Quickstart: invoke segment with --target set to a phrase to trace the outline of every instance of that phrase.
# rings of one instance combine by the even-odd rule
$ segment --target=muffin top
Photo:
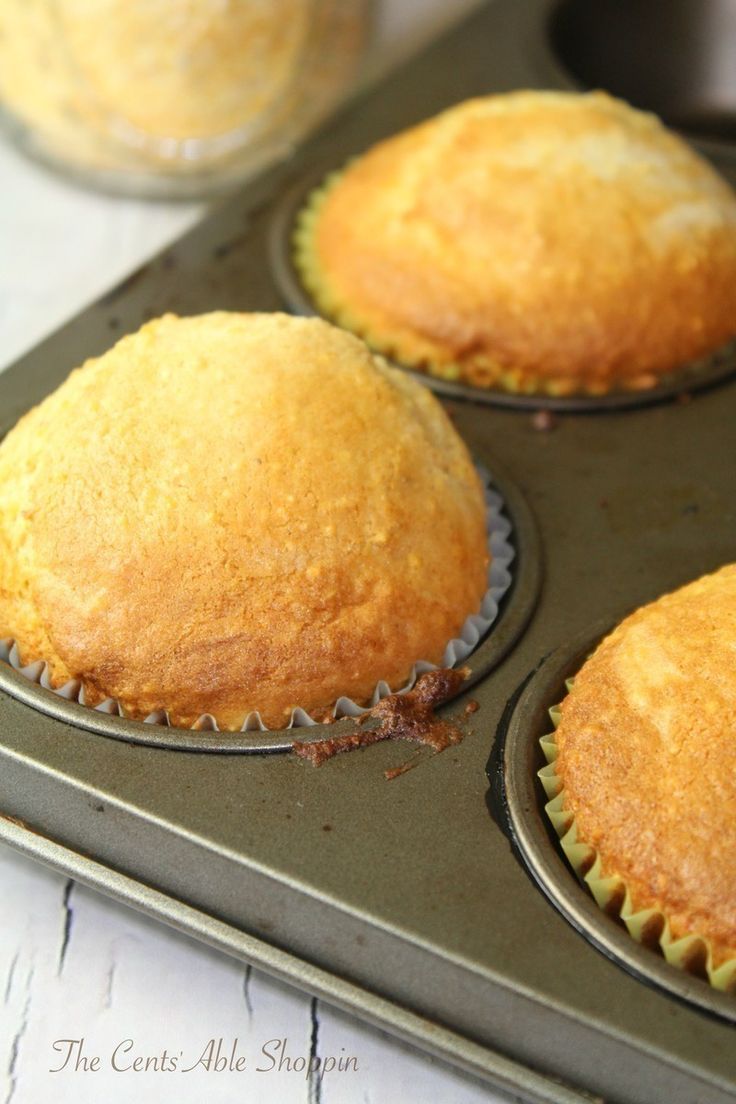
[[[651,387],[665,374],[715,349],[736,334],[736,196],[716,171],[654,117],[603,94],[524,91],[467,101],[376,146],[326,183],[303,212],[296,236],[296,263],[320,310],[405,364],[480,386],[565,394]]]
[[[564,808],[575,816],[578,838],[598,850],[604,876],[620,875],[630,890],[634,909],[658,908],[669,920],[673,937],[694,933],[710,939],[716,965],[736,952],[736,563],[702,578],[634,612],[604,640],[576,677],[571,691],[563,703],[556,737],[559,753],[554,767],[564,786]]]
[[[447,642],[478,607],[485,590],[488,560],[482,487],[466,450],[437,401],[424,389],[371,354],[360,340],[324,322],[278,315],[216,313],[191,318],[161,317],[86,364],[17,424],[0,446],[0,637],[15,637],[25,661],[46,659],[55,683],[80,678],[90,704],[113,696],[133,718],[165,707],[174,724],[187,725],[210,712],[224,728],[239,728],[248,712],[257,709],[270,727],[283,725],[296,705],[319,714],[343,694],[365,701],[379,679],[400,684],[418,658],[439,662]]]

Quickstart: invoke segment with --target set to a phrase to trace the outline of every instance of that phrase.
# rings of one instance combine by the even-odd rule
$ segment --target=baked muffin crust
[[[673,938],[695,933],[710,940],[715,966],[736,955],[736,605],[736,565],[729,565],[640,609],[623,621],[601,644],[580,671],[561,709],[561,719],[555,738],[559,751],[554,768],[564,787],[563,807],[574,815],[578,838],[596,849],[601,861],[601,877],[619,875],[630,890],[634,910],[657,908],[668,918]]]
[[[606,95],[526,91],[466,101],[375,146],[326,183],[303,214],[296,238],[296,262],[319,310],[404,364],[482,387],[563,393],[649,388],[674,369],[713,351],[736,334],[736,195],[710,166],[655,118]]]
[[[135,718],[166,707],[175,724],[187,725],[207,711],[224,727],[238,728],[249,711],[258,709],[270,728],[284,724],[295,706],[322,713],[343,693],[363,701],[381,677],[398,686],[421,657],[437,662],[468,614],[477,612],[486,585],[487,557],[483,492],[467,451],[433,396],[371,354],[361,341],[320,320],[220,312],[181,320],[171,315],[150,322],[99,358],[88,362],[17,424],[0,446],[0,637],[15,637],[25,661],[47,659],[55,683],[81,678],[91,704],[111,695]]]

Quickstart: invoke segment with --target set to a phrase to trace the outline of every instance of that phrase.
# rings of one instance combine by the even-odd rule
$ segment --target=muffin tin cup
[[[302,707],[295,708],[285,729],[267,729],[257,710],[248,714],[240,732],[221,731],[213,715],[203,714],[188,730],[171,725],[164,709],[150,714],[144,721],[130,720],[117,700],[110,698],[93,707],[87,705],[80,680],[71,680],[61,687],[53,687],[44,659],[24,663],[14,639],[0,640],[0,689],[48,714],[82,727],[114,738],[178,750],[261,753],[292,750],[294,739],[313,741],[350,731],[348,725],[338,725],[341,719],[358,717],[390,693],[407,693],[420,675],[439,666],[421,659],[414,663],[408,682],[395,692],[384,680],[376,685],[368,707],[362,707],[344,695],[335,702],[333,713],[336,723],[320,724]],[[498,663],[525,625],[537,594],[539,579],[539,558],[533,521],[521,496],[502,481],[502,490],[484,466],[476,465],[484,487],[488,546],[491,557],[487,588],[478,613],[467,617],[458,635],[447,644],[440,666],[449,667],[466,664],[472,672],[462,687],[463,692]],[[516,577],[520,551],[525,574],[521,586]]]
[[[682,951],[691,952],[693,945],[674,946],[660,954],[652,944],[652,928],[644,928],[642,914],[632,921],[633,939],[622,916],[620,886],[610,899],[606,894],[607,886],[595,886],[600,905],[568,865],[571,857],[580,870],[594,857],[591,848],[570,836],[563,851],[558,838],[559,831],[544,808],[550,802],[538,774],[549,779],[548,762],[541,742],[550,735],[550,713],[565,696],[567,685],[612,625],[606,623],[552,652],[531,673],[508,704],[499,725],[497,740],[488,768],[491,789],[489,799],[493,814],[509,837],[515,853],[535,883],[574,928],[596,948],[636,978],[736,1025],[736,1001],[732,995],[715,988],[704,979],[676,966],[684,966]],[[596,881],[595,867],[588,881]],[[636,931],[645,942],[636,940]],[[619,909],[611,908],[617,900]]]
[[[403,364],[388,357],[389,361],[441,396],[493,406],[532,411],[543,409],[561,413],[585,413],[608,412],[650,406],[714,387],[736,375],[736,340],[732,340],[709,356],[683,366],[675,372],[663,378],[657,386],[648,389],[614,391],[599,395],[583,394],[557,396],[541,392],[525,394],[497,389],[487,389],[445,379]],[[305,208],[312,194],[334,174],[342,171],[332,166],[308,173],[287,193],[275,210],[271,223],[268,247],[273,277],[286,303],[294,313],[307,316],[318,315],[334,321],[320,310],[305,287],[295,264],[293,238],[299,215]]]

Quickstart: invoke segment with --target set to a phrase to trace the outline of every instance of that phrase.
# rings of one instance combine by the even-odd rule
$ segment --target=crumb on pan
[[[431,747],[437,753],[462,740],[463,736],[456,724],[437,717],[435,711],[439,706],[457,694],[470,674],[468,668],[453,669],[442,668],[419,676],[413,689],[403,694],[391,694],[384,698],[356,720],[357,731],[319,741],[295,741],[293,747],[296,754],[319,766],[336,755],[386,740],[403,739]],[[361,728],[368,720],[378,720],[378,726],[370,728]]]

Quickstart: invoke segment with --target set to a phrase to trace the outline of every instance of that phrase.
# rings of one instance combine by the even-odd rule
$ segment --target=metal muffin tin
[[[438,756],[420,752],[417,767],[388,783],[383,773],[411,756],[406,745],[387,743],[337,758],[318,770],[292,754],[204,754],[135,742],[129,725],[108,740],[63,706],[49,711],[0,687],[0,839],[221,948],[286,977],[504,1088],[515,1099],[564,1103],[604,1098],[612,1104],[719,1104],[736,1099],[736,1050],[732,1025],[639,979],[592,947],[545,898],[509,845],[505,810],[485,771],[499,721],[524,679],[553,649],[655,597],[733,558],[736,546],[733,465],[736,384],[726,381],[694,396],[619,412],[597,403],[597,416],[556,416],[545,433],[528,411],[447,400],[448,411],[472,451],[499,477],[518,531],[526,500],[541,538],[523,543],[518,580],[529,586],[527,613],[532,611],[534,568],[545,576],[532,617],[512,631],[515,594],[488,639],[495,665],[446,708],[449,716],[461,715],[471,697],[480,704],[464,742]],[[5,428],[62,381],[72,368],[166,309],[185,314],[215,309],[276,310],[286,307],[268,258],[273,222],[286,194],[315,166],[341,165],[350,154],[469,95],[549,83],[554,69],[546,36],[547,0],[495,0],[378,88],[356,101],[287,163],[276,166],[218,209],[204,222],[0,376],[0,421]],[[579,892],[572,874],[561,863],[554,879],[560,893]]]
[[[705,980],[669,965],[657,951],[633,941],[622,923],[599,908],[590,894],[573,874],[561,851],[544,809],[547,800],[536,773],[546,762],[539,746],[539,739],[553,730],[548,709],[562,701],[566,694],[565,680],[575,675],[611,624],[557,648],[523,684],[517,697],[502,718],[489,768],[490,784],[495,787],[497,805],[507,813],[509,839],[541,889],[572,925],[603,953],[620,964],[633,975],[670,993],[681,1000],[691,1002],[732,1024],[736,1024],[736,995],[717,991]]]
[[[668,0],[666,16],[656,3],[622,2],[618,0],[558,0],[552,10],[549,28],[554,51],[574,78],[589,87],[602,87],[662,116],[668,123],[694,138],[706,153],[733,162],[736,155],[736,37],[732,0]]]

